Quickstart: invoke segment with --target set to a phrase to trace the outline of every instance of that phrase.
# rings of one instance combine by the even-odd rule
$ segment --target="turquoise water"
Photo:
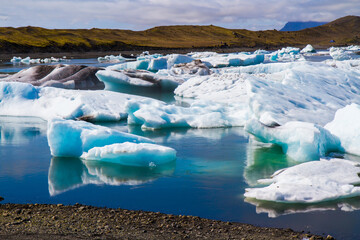
[[[220,220],[242,222],[261,226],[291,228],[295,230],[323,234],[330,234],[340,239],[360,239],[360,230],[357,226],[360,219],[360,198],[355,198],[311,205],[297,204],[278,204],[244,199],[245,188],[254,186],[258,179],[270,177],[276,170],[294,165],[293,161],[284,155],[279,147],[260,145],[253,143],[243,128],[194,129],[169,129],[143,132],[139,127],[128,127],[125,122],[100,124],[119,130],[147,137],[160,144],[174,148],[177,152],[176,162],[153,168],[144,168],[128,167],[107,163],[86,162],[72,158],[51,158],[46,135],[47,123],[39,119],[31,118],[0,117],[0,195],[6,199],[1,203],[55,203],[72,204],[79,203],[97,206],[155,211],[174,214],[185,214]],[[3,62],[0,66],[0,72],[16,72],[28,66],[18,66]],[[97,65],[96,59],[74,59],[67,64],[76,64]],[[345,156],[354,160],[359,161],[357,157]]]
[[[150,168],[127,167],[108,163],[84,162],[79,159],[67,158],[51,158],[46,136],[46,122],[33,118],[0,117],[1,136],[0,141],[0,195],[5,198],[4,202],[19,203],[54,203],[73,204],[78,203],[117,208],[136,209],[176,214],[194,215],[214,219],[242,222],[263,226],[290,228],[301,231],[309,231],[320,234],[331,234],[341,239],[352,239],[360,237],[358,225],[360,218],[360,211],[345,212],[339,208],[360,208],[360,198],[314,205],[298,205],[249,202],[243,198],[245,188],[255,183],[257,179],[268,177],[277,170],[294,164],[281,151],[278,147],[261,147],[249,142],[249,138],[242,128],[214,129],[184,129],[143,132],[138,128],[128,128],[125,123],[105,124],[109,127],[149,137],[158,143],[175,148],[177,152],[177,158],[175,162],[160,167]]]

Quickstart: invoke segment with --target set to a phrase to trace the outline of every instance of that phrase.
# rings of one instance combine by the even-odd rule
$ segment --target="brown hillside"
[[[237,29],[228,29],[211,25],[209,26],[164,26],[152,28],[144,31],[117,30],[115,29],[47,29],[38,27],[0,28],[0,53],[51,52],[78,51],[110,51],[133,50],[152,49],[211,48],[215,47],[232,48],[264,48],[268,49],[286,46],[303,46],[310,43],[316,47],[328,47],[331,45],[339,45],[360,44],[360,17],[354,16],[347,16],[321,26],[294,32],[282,32],[274,30],[262,31],[253,31]],[[335,43],[330,43],[330,40],[335,40]]]

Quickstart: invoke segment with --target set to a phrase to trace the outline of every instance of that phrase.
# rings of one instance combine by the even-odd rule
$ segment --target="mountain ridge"
[[[277,30],[253,31],[242,29],[228,29],[212,25],[204,26],[191,25],[161,26],[152,28],[142,31],[123,30],[111,29],[48,29],[37,27],[21,27],[17,28],[7,27],[0,28],[0,53],[23,53],[46,52],[72,52],[101,51],[127,51],[161,49],[194,49],[205,48],[209,49],[214,48],[255,48],[274,49],[286,46],[296,46],[300,47],[310,44],[318,48],[326,48],[332,46],[338,46],[356,44],[360,44],[360,16],[347,16],[320,26],[297,31],[286,31],[282,32]],[[336,42],[329,42],[332,40]]]

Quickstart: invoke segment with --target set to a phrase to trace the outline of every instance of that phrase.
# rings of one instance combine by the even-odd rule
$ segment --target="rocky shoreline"
[[[150,212],[119,209],[101,208],[76,204],[72,206],[40,204],[0,204],[0,239],[275,239],[279,240],[284,239],[335,239],[330,236],[325,237],[304,233],[296,232],[290,229],[282,229],[262,227],[258,227],[247,224],[211,220],[198,217],[166,214]]]

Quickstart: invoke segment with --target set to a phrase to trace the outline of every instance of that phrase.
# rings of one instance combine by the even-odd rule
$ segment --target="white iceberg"
[[[30,84],[22,83],[0,82],[0,116],[25,116],[38,117],[46,120],[50,120],[54,118],[75,119],[81,119],[95,121],[118,121],[127,117],[127,113],[125,109],[126,102],[131,99],[144,99],[144,97],[100,90],[101,91],[91,91],[69,90],[47,87],[35,87]]]
[[[267,55],[266,54],[266,59],[277,62],[287,62],[291,61],[304,60],[303,56],[300,55],[300,49],[298,48],[291,47],[287,47],[276,51]]]
[[[103,63],[103,62],[118,63],[124,62],[128,60],[128,59],[124,57],[120,55],[116,56],[112,55],[107,55],[103,57],[99,57],[97,58],[98,62]]]
[[[258,182],[271,185],[260,188],[246,188],[245,197],[259,200],[294,203],[313,203],[327,201],[342,198],[347,198],[360,195],[360,187],[357,185],[360,184],[360,178],[358,174],[360,173],[360,167],[358,163],[342,159],[333,159],[327,160],[323,159],[319,161],[308,162],[275,172],[271,179],[265,179]]]
[[[218,54],[206,57],[200,58],[200,60],[204,63],[210,68],[235,67],[233,66],[245,66],[258,64],[264,62],[264,54],[259,54],[237,53],[233,53],[231,54]]]
[[[332,47],[329,49],[329,53],[331,57],[335,60],[341,61],[343,60],[347,60],[351,59],[350,52],[348,52],[342,48]]]
[[[331,133],[339,138],[341,142],[341,145],[345,152],[353,154],[360,156],[360,150],[359,145],[360,147],[360,105],[356,104],[352,104],[338,110],[335,115],[334,120],[327,124],[325,128],[331,132]]]
[[[107,145],[103,147],[95,147],[90,149],[89,151],[82,154],[81,158],[89,161],[96,160],[94,161],[110,162],[119,164],[127,166],[145,166],[154,167],[158,165],[164,164],[175,160],[176,156],[176,151],[171,148],[154,144],[146,143],[141,143],[125,142],[115,144]]]
[[[158,55],[146,55],[139,57],[138,57],[136,61],[123,63],[115,65],[108,67],[109,69],[116,70],[124,70],[128,69],[139,70],[145,70],[155,72],[159,71],[161,69],[169,69],[176,64],[192,62],[194,59],[190,57],[185,55],[175,54],[171,54],[166,56]]]
[[[150,130],[163,128],[176,127],[210,128],[221,127],[243,126],[247,118],[246,113],[242,109],[238,109],[237,105],[233,106],[229,104],[224,104],[206,101],[197,101],[191,104],[190,107],[184,107],[172,105],[168,105],[159,101],[143,100],[141,101],[129,101],[127,104],[128,120],[128,124],[141,125],[141,128]]]
[[[81,157],[86,152],[95,147],[102,147],[116,143],[132,142],[133,143],[153,143],[152,140],[142,137],[118,131],[105,127],[96,125],[82,121],[78,121],[58,119],[54,119],[48,123],[48,130],[47,132],[48,142],[52,156],[59,157]]]
[[[142,70],[126,70],[120,71],[107,69],[105,70],[101,70],[96,73],[97,78],[105,84],[105,89],[107,90],[131,93],[135,92],[137,90],[145,90],[152,91],[156,90],[163,91],[173,91],[177,86],[183,82],[183,79],[170,76],[166,76],[153,73],[148,71]]]
[[[301,50],[300,53],[315,53],[316,51],[312,45],[309,44]]]
[[[282,126],[274,127],[268,127],[253,119],[246,123],[245,129],[250,133],[254,135],[263,142],[276,144],[282,147],[284,153],[296,161],[304,161],[317,160],[321,157],[325,157],[327,153],[335,151],[340,151],[342,150],[340,142],[338,138],[332,135],[329,131],[318,125],[312,123],[300,122],[288,122]]]

